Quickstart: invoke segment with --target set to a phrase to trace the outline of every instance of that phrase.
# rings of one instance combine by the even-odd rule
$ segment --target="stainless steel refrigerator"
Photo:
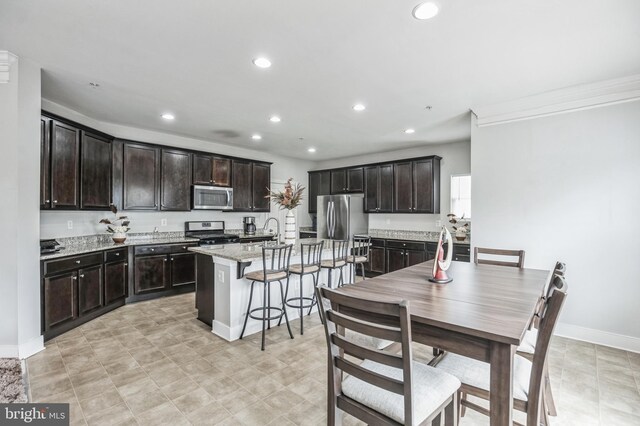
[[[348,195],[326,195],[317,197],[317,237],[325,239],[347,240],[352,238],[354,234],[368,234],[368,215],[364,213],[364,194],[350,194]]]

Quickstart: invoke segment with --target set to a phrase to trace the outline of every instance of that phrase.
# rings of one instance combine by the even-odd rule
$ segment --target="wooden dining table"
[[[513,392],[512,382],[514,355],[533,319],[536,306],[550,277],[551,272],[547,270],[527,269],[459,262],[453,262],[447,273],[454,281],[444,284],[436,284],[427,280],[432,275],[433,260],[343,287],[337,291],[358,297],[384,301],[408,300],[411,314],[412,339],[417,342],[490,363],[490,425],[495,426],[512,426]]]

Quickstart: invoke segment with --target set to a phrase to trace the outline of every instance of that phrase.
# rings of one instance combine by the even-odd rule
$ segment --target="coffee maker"
[[[248,216],[243,218],[243,230],[246,235],[255,235],[256,232],[255,217]]]

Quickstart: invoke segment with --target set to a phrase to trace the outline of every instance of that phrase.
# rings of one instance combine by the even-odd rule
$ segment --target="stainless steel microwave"
[[[192,190],[192,209],[197,210],[233,210],[233,189],[231,188],[215,186],[193,185]]]

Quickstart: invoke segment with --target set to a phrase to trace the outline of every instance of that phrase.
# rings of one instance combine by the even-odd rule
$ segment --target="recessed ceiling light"
[[[433,2],[425,2],[416,6],[413,10],[413,16],[417,19],[421,20],[425,20],[430,19],[436,16],[439,12],[439,8],[437,4]]]
[[[258,57],[253,60],[254,65],[255,65],[260,68],[267,68],[271,67],[272,64],[270,60],[264,57]]]
[[[175,118],[175,116],[173,114],[169,113],[165,113],[161,115],[162,118],[166,120],[174,120]]]
[[[312,147],[313,148],[308,148],[308,152],[311,153],[315,153],[316,151],[316,149]]]
[[[258,134],[254,134],[250,137],[254,140],[261,140],[262,138],[262,136]]]
[[[360,103],[353,105],[353,110],[358,111],[362,111],[366,109],[365,105]]]
[[[412,134],[415,133],[415,129],[409,128],[405,130],[404,133],[408,134]]]
[[[274,123],[278,123],[281,122],[281,118],[278,116],[272,116],[271,118],[270,116],[270,121]]]

